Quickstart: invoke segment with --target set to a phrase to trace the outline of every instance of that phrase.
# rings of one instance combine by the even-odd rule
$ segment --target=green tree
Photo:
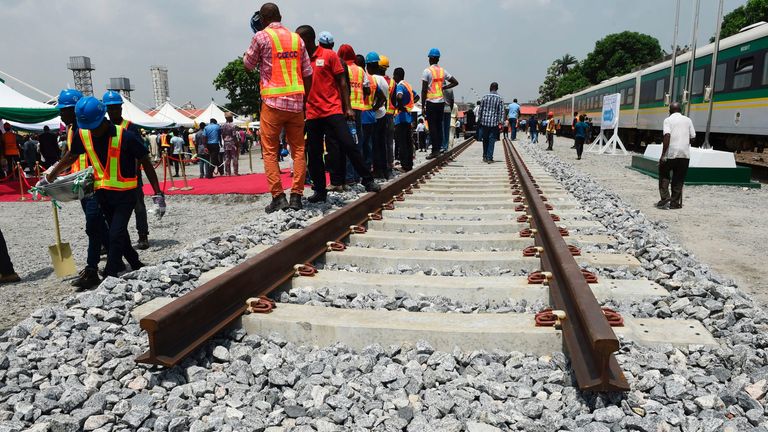
[[[721,28],[721,38],[725,38],[738,33],[743,28],[749,25],[762,21],[768,22],[768,0],[749,0],[746,5],[740,6],[724,16],[723,22]],[[710,40],[714,41],[714,37]]]
[[[628,73],[637,67],[650,62],[660,60],[662,56],[662,50],[657,39],[648,35],[635,32],[626,31],[621,33],[611,34],[596,42],[594,50],[586,57],[581,66],[583,74],[592,85],[612,77]]]
[[[260,105],[260,79],[259,72],[256,70],[249,72],[245,69],[242,58],[237,58],[227,64],[213,81],[214,86],[218,90],[223,89],[227,91],[227,97],[230,102],[224,106],[233,112],[241,114],[258,114]]]
[[[542,84],[539,88],[539,103],[543,104],[556,99],[556,90],[559,79],[558,74],[558,67],[555,61],[548,67],[547,74]]]
[[[589,80],[584,76],[581,65],[577,65],[560,78],[556,87],[555,94],[555,98],[559,98],[568,94],[574,93],[590,85]]]
[[[554,62],[557,68],[557,75],[563,76],[567,74],[572,66],[577,64],[577,59],[573,56],[569,54],[565,54],[564,56],[558,59]]]

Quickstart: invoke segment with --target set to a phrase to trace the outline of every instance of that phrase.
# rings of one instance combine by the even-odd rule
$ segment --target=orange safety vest
[[[261,98],[273,98],[291,95],[304,94],[303,78],[300,69],[301,56],[299,39],[298,35],[283,28],[266,28],[265,31],[270,38],[272,55],[272,73],[267,83],[261,86]]]
[[[87,168],[88,166],[88,156],[84,153],[79,155],[77,160],[72,164],[71,169],[72,173],[78,172]],[[69,126],[67,130],[67,149],[71,150],[72,141],[73,135],[73,126]]]
[[[110,139],[108,151],[106,167],[103,166],[94,149],[90,130],[80,129],[80,135],[85,149],[92,163],[93,168],[94,186],[95,190],[102,189],[120,191],[125,191],[137,188],[137,177],[123,177],[120,168],[120,154],[122,141],[125,129],[121,126],[115,126],[116,132],[115,136]]]
[[[195,145],[194,140],[194,134],[189,134],[188,137],[188,141],[189,147],[194,154],[194,149]]]
[[[16,137],[14,133],[10,131],[6,131],[8,132],[3,133],[4,149],[4,156],[19,156],[19,152],[18,147],[16,141]]]
[[[350,104],[352,109],[357,110],[365,110],[364,90],[363,92],[365,71],[360,67],[354,64],[348,65],[348,74],[350,86]]]
[[[433,65],[429,67],[432,75],[432,81],[428,89],[427,94],[427,99],[435,99],[443,97],[443,88],[445,76],[445,70],[441,67],[437,65]]]
[[[387,96],[388,101],[387,102],[387,109],[386,114],[394,115],[396,111],[394,104],[395,94],[393,90],[396,84],[393,78],[388,78],[384,77],[388,80],[389,88],[389,93]]]
[[[170,147],[169,139],[168,138],[168,134],[164,134],[166,133],[160,135],[160,139],[161,147]]]
[[[378,88],[377,82],[374,77],[366,72],[366,74],[368,77],[370,92],[368,96],[365,101],[364,110],[372,110],[376,93]]]
[[[412,86],[411,86],[407,81],[403,80],[398,84],[402,84],[406,89],[410,97],[410,101],[406,104],[405,108],[405,112],[409,112],[413,109],[414,105],[414,98]],[[396,91],[393,95],[396,99]]]

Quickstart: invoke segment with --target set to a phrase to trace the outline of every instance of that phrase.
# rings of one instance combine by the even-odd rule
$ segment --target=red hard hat
[[[548,115],[548,117],[553,117],[554,115],[554,113],[553,112],[549,112]]]

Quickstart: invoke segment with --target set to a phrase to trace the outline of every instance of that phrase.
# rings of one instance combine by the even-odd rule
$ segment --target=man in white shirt
[[[680,209],[682,205],[682,195],[683,187],[690,160],[690,147],[696,136],[695,130],[691,119],[681,114],[681,105],[676,102],[671,104],[669,108],[670,116],[663,121],[663,149],[659,164],[659,190],[661,199],[656,206],[661,209]],[[671,194],[669,192],[671,181]]]

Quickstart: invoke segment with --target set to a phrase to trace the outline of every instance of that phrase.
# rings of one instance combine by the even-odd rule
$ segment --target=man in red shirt
[[[324,140],[328,155],[327,162],[333,186],[343,187],[345,180],[345,163],[348,156],[356,171],[362,173],[362,183],[367,191],[376,192],[380,190],[369,171],[365,167],[360,150],[356,145],[347,125],[346,119],[354,120],[354,113],[351,107],[346,73],[339,57],[333,50],[315,44],[315,30],[311,26],[305,25],[296,29],[296,33],[301,37],[310,56],[313,71],[313,84],[308,96],[306,105],[307,154],[309,166],[309,173],[313,183],[314,193],[307,201],[312,202],[325,202],[327,194],[325,174],[326,162],[323,158],[324,153],[323,148]],[[327,44],[332,41],[323,41]]]

